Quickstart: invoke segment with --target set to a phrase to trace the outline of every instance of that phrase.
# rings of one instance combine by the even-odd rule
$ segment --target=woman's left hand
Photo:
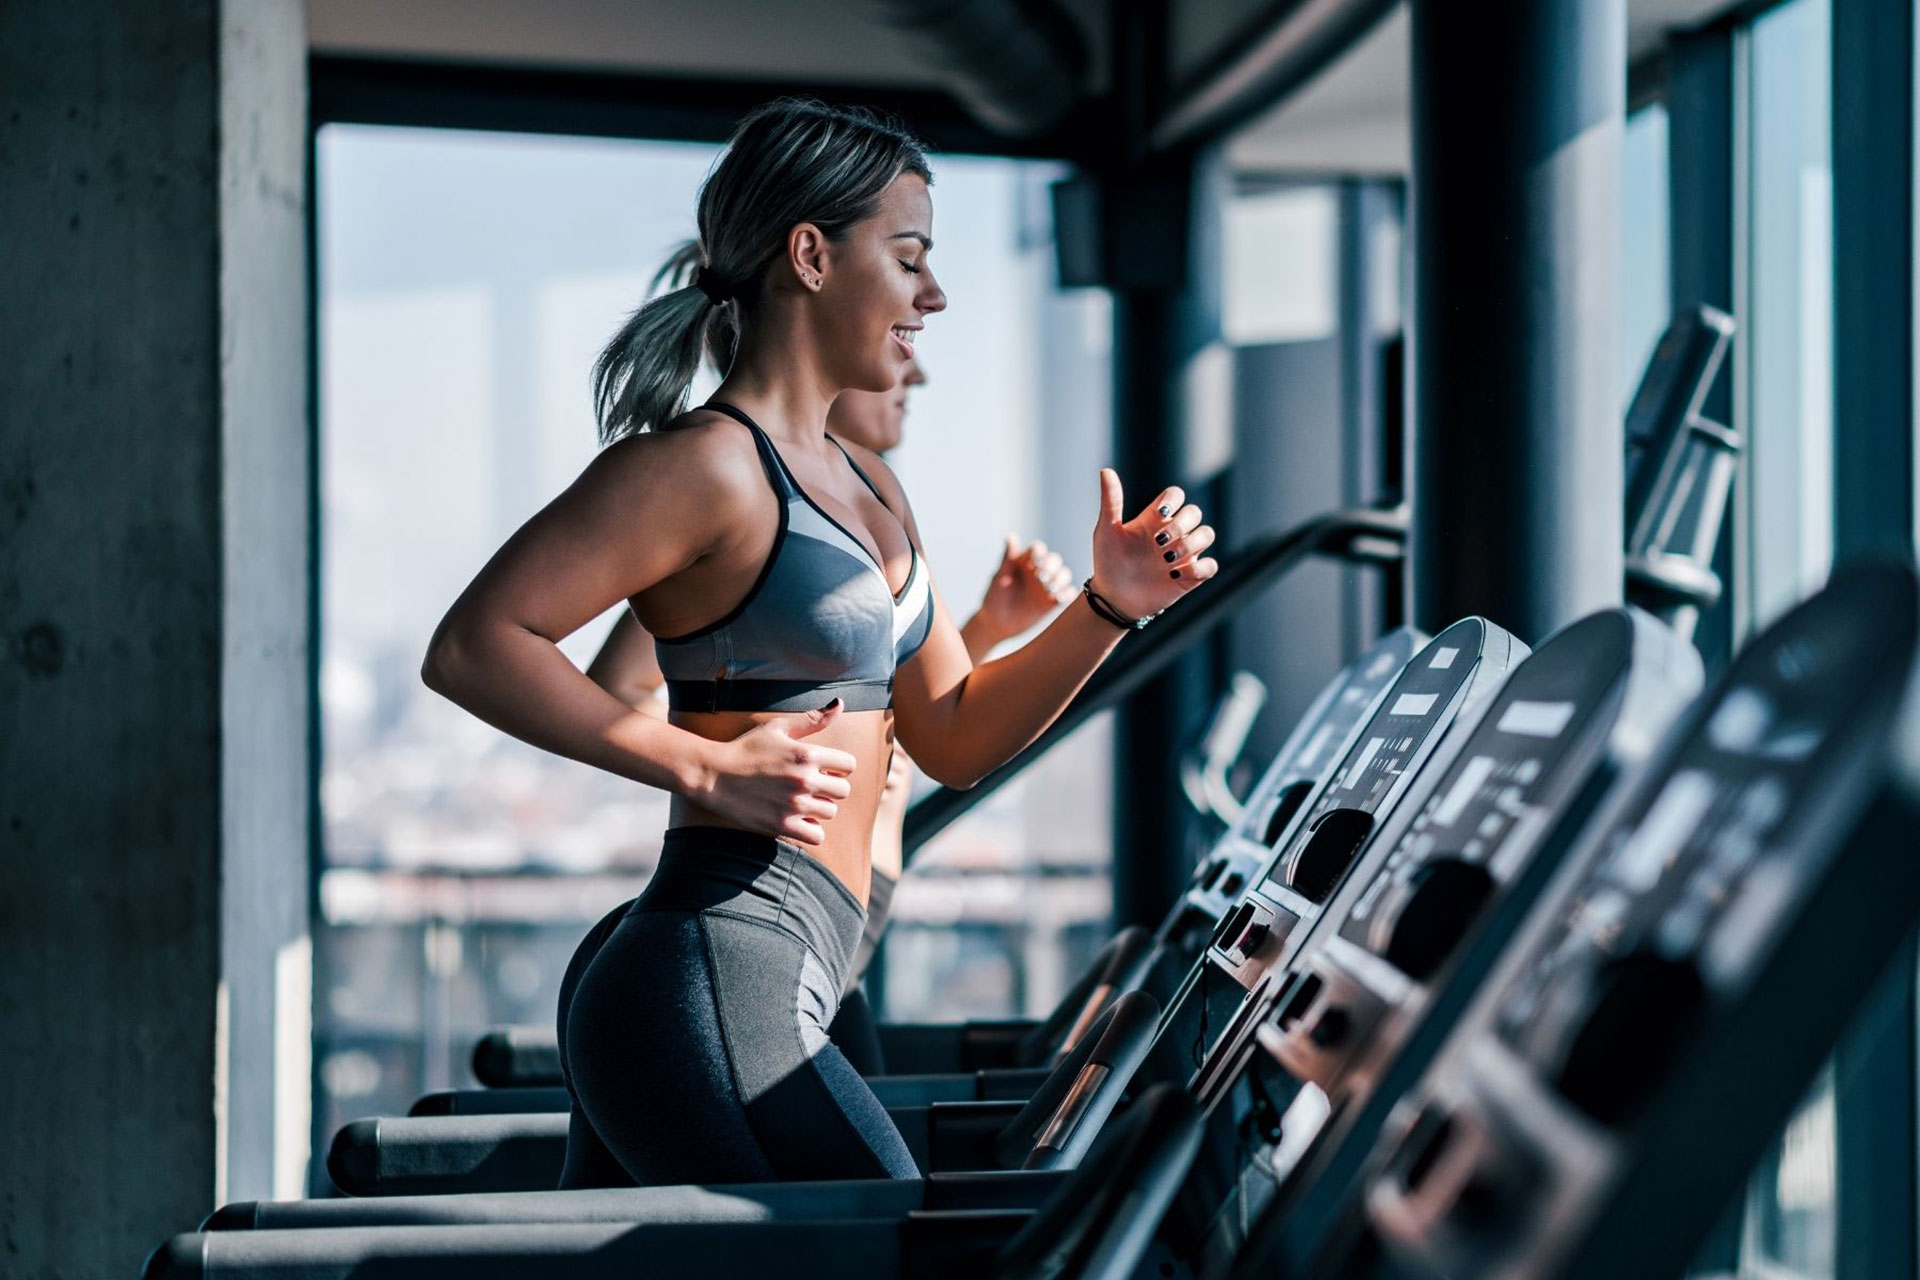
[[[1217,562],[1204,554],[1215,540],[1215,531],[1203,522],[1201,509],[1185,500],[1184,491],[1171,486],[1133,520],[1124,519],[1124,497],[1120,478],[1112,468],[1101,469],[1101,513],[1093,533],[1093,589],[1125,616],[1139,619],[1159,613],[1218,571]]]

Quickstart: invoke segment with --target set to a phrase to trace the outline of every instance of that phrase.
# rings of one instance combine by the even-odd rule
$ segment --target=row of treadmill
[[[228,1205],[151,1255],[148,1277],[710,1277],[1428,1277],[1526,1279],[1681,1276],[1911,929],[1920,905],[1920,583],[1908,564],[1858,563],[1748,641],[1708,686],[1677,593],[1711,557],[1736,440],[1698,414],[1732,322],[1699,308],[1669,329],[1629,414],[1628,598],[1529,646],[1484,618],[1386,636],[1328,682],[1157,930],[1123,930],[1046,1020],[881,1028],[888,1073],[869,1077],[924,1172],[911,1180],[557,1190],[569,1106],[552,1033],[520,1032],[483,1041],[475,1065],[492,1087],[427,1096],[405,1117],[359,1120],[336,1136],[327,1165],[344,1198]]]

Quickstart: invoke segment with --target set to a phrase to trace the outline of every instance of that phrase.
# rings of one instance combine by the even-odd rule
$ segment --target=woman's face
[[[932,208],[927,183],[916,175],[902,175],[887,188],[874,215],[851,227],[841,241],[824,247],[821,289],[816,299],[829,371],[843,388],[890,394],[900,387],[914,355],[913,345],[926,315],[945,309],[946,299],[927,261],[932,242]]]
[[[909,389],[924,383],[926,379],[916,361],[908,361],[898,386],[887,392],[845,390],[833,402],[827,420],[828,430],[877,453],[887,453],[900,444]]]

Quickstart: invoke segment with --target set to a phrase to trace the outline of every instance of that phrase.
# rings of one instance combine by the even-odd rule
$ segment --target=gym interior
[[[6,1277],[945,1276],[1920,1279],[1920,709],[1915,487],[1915,0],[412,0],[212,0],[134,6],[7,0],[0,17],[0,1267]],[[697,189],[746,112],[792,95],[887,112],[927,144],[948,310],[929,322],[895,467],[956,613],[1016,539],[1041,539],[1082,576],[1102,465],[1138,492],[1178,483],[1220,531],[1218,577],[1122,644],[1033,745],[965,791],[916,777],[888,925],[863,982],[882,1057],[868,1076],[923,1176],[898,1180],[556,1190],[570,1107],[553,1019],[569,955],[650,878],[667,821],[666,796],[515,742],[428,692],[418,672],[435,621],[497,545],[595,456],[588,365],[691,222]],[[613,614],[561,645],[584,667]]]

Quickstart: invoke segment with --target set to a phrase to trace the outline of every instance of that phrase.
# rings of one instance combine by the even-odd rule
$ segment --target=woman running
[[[911,766],[904,752],[893,752],[872,836],[865,928],[848,976],[848,987],[831,1037],[864,1076],[884,1070],[878,1038],[858,986],[884,932],[893,889],[903,869],[902,830],[910,792]],[[977,609],[959,629],[971,663],[981,663],[1001,644],[1025,632],[1073,598],[1072,577],[1061,556],[1039,541],[1022,546],[1015,535],[1008,534],[997,566]],[[665,719],[664,677],[655,654],[654,641],[627,608],[620,615],[585,672],[596,684],[642,712]],[[907,363],[898,386],[883,393],[849,389],[836,398],[826,420],[828,434],[884,456],[901,443],[909,392],[927,381],[916,359]]]
[[[827,435],[827,411],[843,390],[893,388],[926,318],[947,305],[927,260],[933,243],[929,166],[912,137],[864,112],[782,101],[749,115],[702,188],[697,223],[705,259],[694,285],[649,301],[631,317],[595,363],[596,401],[607,446],[568,489],[514,534],[454,604],[432,640],[422,674],[431,688],[526,742],[674,793],[670,823],[656,875],[583,972],[565,1033],[575,1104],[621,1165],[640,1184],[914,1175],[914,1162],[884,1109],[826,1036],[862,926],[874,819],[895,737],[933,779],[963,788],[1013,756],[1053,720],[1123,635],[1214,574],[1211,531],[1175,488],[1128,520],[1118,475],[1102,470],[1089,578],[1080,596],[1024,647],[976,667],[933,589],[905,493],[877,455]],[[669,720],[645,716],[598,687],[564,657],[556,643],[623,598],[654,637],[668,692]],[[712,355],[727,376],[708,404],[686,412],[687,390],[709,334],[734,339]]]

